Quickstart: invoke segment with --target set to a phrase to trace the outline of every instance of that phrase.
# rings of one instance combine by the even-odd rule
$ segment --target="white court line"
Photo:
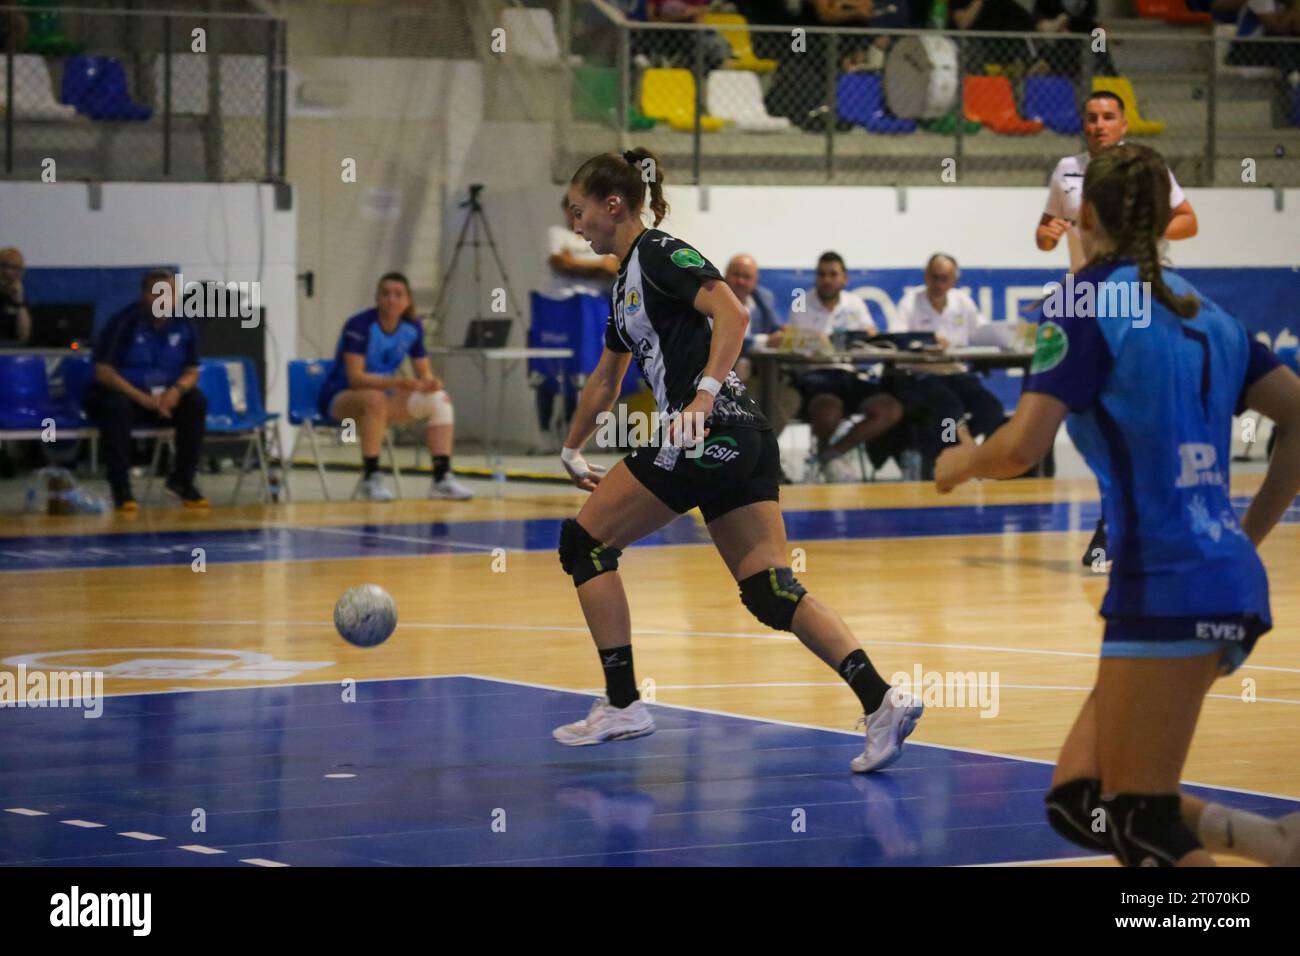
[[[226,851],[201,845],[180,845],[178,849],[190,852],[209,855],[222,854],[226,853]]]
[[[73,820],[64,820],[59,822],[68,825],[83,828],[102,828],[106,825],[99,823],[75,819]]]
[[[340,528],[302,527],[270,526],[276,530],[295,531],[307,530],[313,533],[332,534],[354,537],[367,537],[427,545],[434,544],[445,544],[491,552],[502,545],[486,545],[443,538],[437,539],[424,538],[375,532],[357,531]],[[366,555],[354,555],[355,558],[364,558]]]
[[[106,618],[54,619],[45,618],[10,618],[13,624],[123,624],[147,626],[280,626],[334,628],[332,622],[324,620],[214,619]],[[1099,660],[1098,651],[1078,651],[900,640],[869,640],[866,647],[917,647],[944,650],[963,650],[1043,656],[1058,656],[1087,659],[1093,661]],[[521,632],[590,634],[585,626],[415,622],[400,621],[399,628],[429,630],[514,631]],[[755,632],[711,631],[634,627],[631,634],[650,637],[708,637],[799,642],[793,635],[771,634]],[[1239,668],[1287,673],[1300,673],[1300,668],[1247,663]]]
[[[124,837],[144,841],[152,841],[165,840],[165,837],[136,831],[121,832],[117,835]]]
[[[33,817],[38,816],[46,816],[50,814],[43,811],[39,811],[26,808],[9,808],[4,811],[14,814]]]
[[[1062,864],[1101,860],[1114,860],[1113,856],[1100,854],[1093,856],[1084,856],[1060,858],[1050,858],[1034,860],[991,863],[968,864],[961,868],[998,868],[1032,866],[1050,864]]]
[[[829,732],[861,739],[863,732],[802,723],[683,705],[656,702],[652,706],[727,717],[754,722]],[[1004,753],[909,740],[909,746],[919,746],[1050,766],[1056,765],[1053,761]],[[1272,793],[1241,788],[1183,780],[1182,785],[1282,800],[1300,803],[1300,797]],[[543,684],[475,674],[447,675],[567,693],[583,693],[583,691]]]
[[[289,864],[269,860],[261,858],[247,858],[239,860],[240,862],[263,867],[288,867]]]

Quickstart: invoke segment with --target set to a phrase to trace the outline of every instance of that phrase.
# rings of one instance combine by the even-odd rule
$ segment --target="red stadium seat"
[[[963,89],[965,114],[966,118],[983,124],[996,133],[1007,135],[1028,135],[1040,132],[1044,125],[1042,121],[1025,119],[1018,114],[1011,82],[1006,77],[966,76]]]

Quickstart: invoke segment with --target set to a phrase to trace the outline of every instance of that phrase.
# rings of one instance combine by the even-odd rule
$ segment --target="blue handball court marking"
[[[5,710],[0,741],[0,866],[235,866],[252,857],[293,865],[859,866],[954,865],[1078,857],[1082,853],[1047,827],[1041,805],[1052,767],[1014,758],[909,744],[899,762],[885,772],[860,777],[847,768],[862,746],[857,735],[652,704],[659,730],[650,737],[586,748],[564,748],[550,738],[550,728],[586,716],[590,696],[469,676],[358,682],[352,703],[338,683],[109,697],[98,720],[72,708]],[[1300,808],[1295,800],[1199,787],[1192,790],[1232,806],[1275,816]],[[193,843],[226,852],[209,856],[180,849]],[[119,835],[138,831],[164,838],[147,842]],[[91,829],[64,824],[65,819],[103,824]]]

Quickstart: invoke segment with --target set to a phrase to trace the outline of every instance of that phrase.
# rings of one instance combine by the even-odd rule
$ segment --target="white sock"
[[[1278,865],[1287,849],[1285,835],[1275,820],[1214,804],[1206,804],[1199,822],[1198,835],[1208,850],[1233,853],[1268,865]]]

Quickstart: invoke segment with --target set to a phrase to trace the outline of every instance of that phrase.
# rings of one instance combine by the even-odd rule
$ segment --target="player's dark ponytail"
[[[1131,259],[1135,261],[1140,281],[1149,282],[1154,299],[1184,319],[1198,314],[1199,302],[1195,295],[1176,296],[1164,281],[1157,247],[1171,217],[1169,202],[1170,180],[1167,166],[1160,154],[1146,146],[1121,144],[1100,154],[1089,163],[1084,182],[1084,201],[1092,203],[1106,232],[1116,243],[1113,252],[1089,262],[1089,267],[1107,259]]]
[[[615,194],[622,196],[631,211],[635,213],[648,205],[654,216],[654,225],[658,226],[668,214],[669,208],[663,193],[664,168],[652,151],[644,147],[636,147],[620,154],[611,152],[598,155],[586,161],[572,177],[571,184],[576,186],[586,195],[602,199]]]

